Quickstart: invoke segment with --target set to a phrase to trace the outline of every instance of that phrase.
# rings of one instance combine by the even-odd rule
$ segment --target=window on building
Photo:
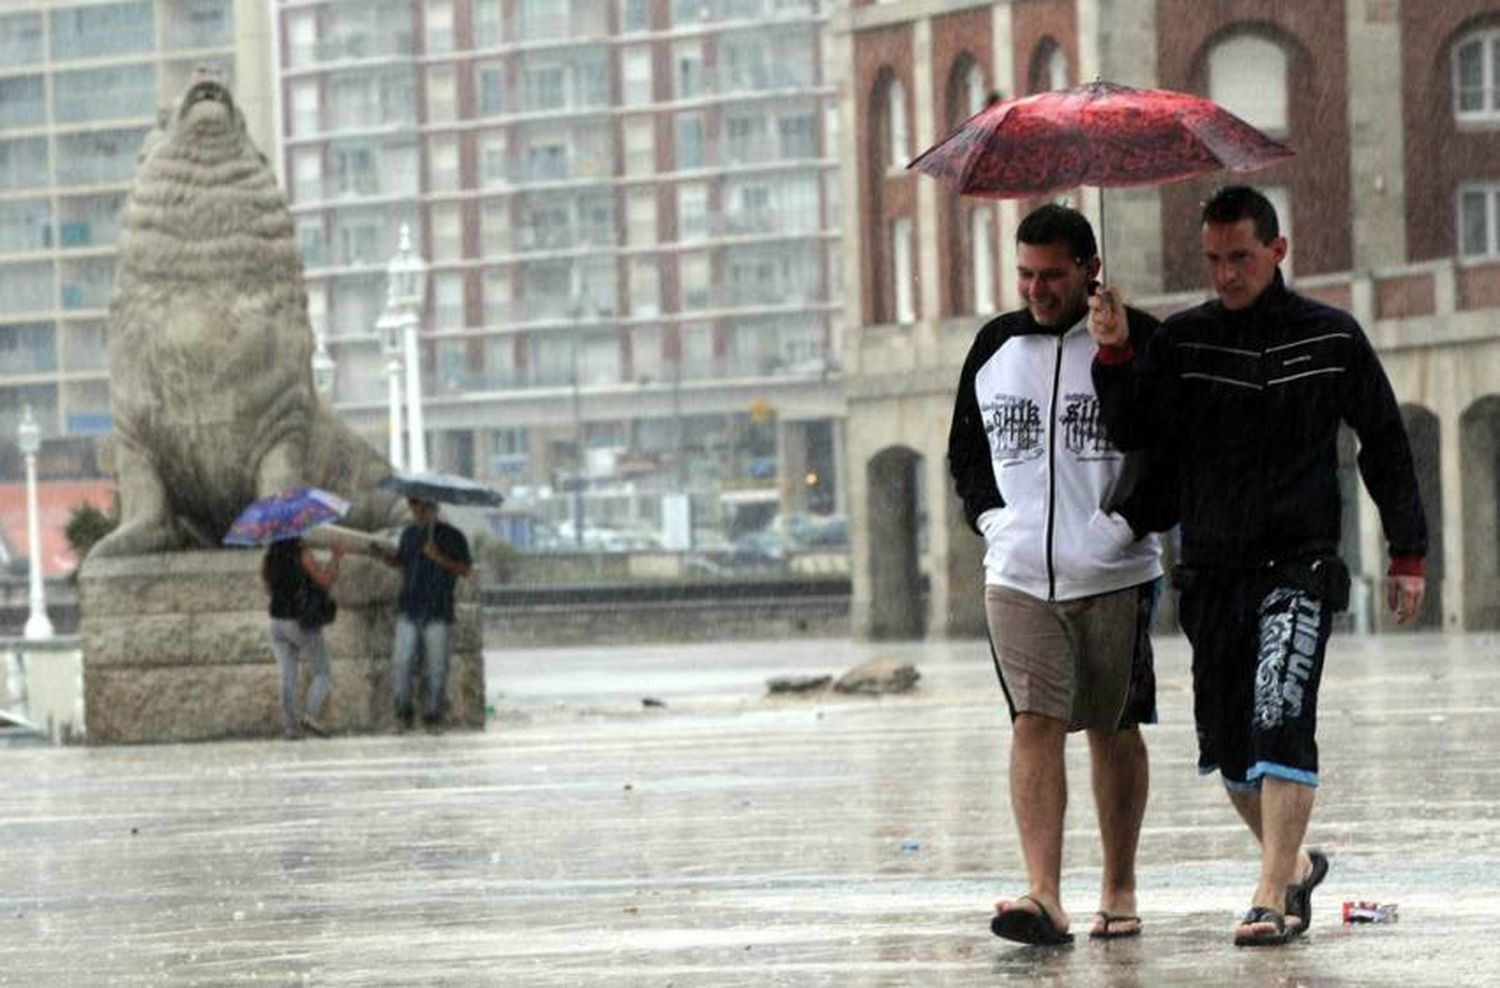
[[[619,0],[620,6],[620,21],[622,33],[632,33],[649,31],[651,27],[650,18],[652,0]]]
[[[291,169],[292,173],[291,189],[293,202],[300,204],[319,201],[323,196],[323,162],[321,150],[316,148],[297,148],[292,151]]]
[[[44,53],[42,16],[38,13],[25,13],[0,17],[0,64],[15,66],[34,64],[42,62]]]
[[[704,167],[704,125],[702,116],[698,114],[678,114],[675,120],[675,140],[676,169],[681,170],[690,170]]]
[[[812,158],[817,157],[817,116],[814,111],[783,116],[777,121],[780,141],[780,156],[785,159]]]
[[[768,88],[771,82],[766,49],[766,40],[757,33],[726,34],[721,42],[720,54],[721,80],[727,91],[754,90]]]
[[[1464,185],[1458,192],[1458,224],[1460,253],[1467,258],[1487,258],[1500,257],[1500,182]]]
[[[456,120],[458,109],[457,80],[455,67],[451,65],[429,66],[427,73],[428,122],[450,122]]]
[[[359,195],[363,196],[377,194],[379,186],[374,147],[359,144],[336,146],[330,150],[335,194],[341,196]]]
[[[484,317],[486,325],[493,328],[510,322],[513,318],[513,308],[512,281],[508,270],[500,269],[490,269],[485,272],[483,284],[484,299],[483,297]]]
[[[142,2],[71,6],[51,13],[51,45],[53,60],[58,61],[152,51],[155,47],[155,29],[152,3]]]
[[[1245,33],[1232,36],[1213,46],[1208,59],[1210,98],[1254,126],[1270,134],[1276,135],[1288,133],[1288,59],[1283,45],[1261,35]]]
[[[464,274],[457,272],[439,272],[432,277],[433,317],[433,324],[436,329],[461,329],[465,326],[464,309]]]
[[[629,302],[632,314],[638,316],[655,316],[660,314],[660,285],[657,259],[653,256],[631,258],[630,265]]]
[[[53,245],[51,201],[45,198],[0,200],[0,253],[44,249]]]
[[[427,52],[448,52],[454,49],[454,12],[452,0],[425,0],[425,46]]]
[[[696,242],[704,240],[708,235],[708,188],[703,182],[681,183],[677,188],[678,230],[678,239],[682,242]]]
[[[457,139],[451,136],[433,137],[428,146],[430,191],[449,192],[458,190],[460,183],[459,149]]]
[[[632,246],[654,245],[658,242],[656,191],[648,189],[629,192],[626,204],[627,218],[627,243]]]
[[[901,80],[892,78],[887,89],[886,111],[890,157],[888,163],[890,170],[903,170],[912,158],[905,91]]]
[[[492,130],[480,133],[478,150],[481,182],[484,187],[490,188],[506,184],[509,177],[508,148],[508,139],[505,131]]]
[[[638,117],[626,120],[624,127],[624,173],[631,176],[651,174],[656,171],[655,138],[654,119],[647,117]]]
[[[499,116],[505,112],[504,93],[505,88],[504,84],[505,70],[502,64],[478,64],[475,69],[475,86],[479,115],[484,116]]]
[[[562,140],[552,139],[548,140],[538,139],[526,148],[526,172],[529,179],[536,181],[562,180],[569,177],[569,164],[568,145]]]
[[[650,48],[640,47],[624,50],[622,57],[622,100],[624,105],[637,106],[651,103],[653,99],[652,56]]]
[[[529,41],[568,36],[569,30],[570,4],[556,0],[516,0],[515,11],[516,32],[518,40]]]
[[[911,219],[903,217],[892,220],[889,230],[894,296],[894,313],[896,321],[901,324],[913,323],[916,319],[916,302],[914,290],[914,279],[913,232]]]
[[[724,155],[727,162],[738,164],[747,164],[767,160],[770,156],[767,119],[761,112],[751,115],[735,115],[725,117],[723,121],[724,145]]]
[[[1048,57],[1046,70],[1047,85],[1050,90],[1061,90],[1069,87],[1069,76],[1067,58],[1063,50],[1059,47],[1054,47]]]
[[[557,65],[528,66],[523,75],[524,87],[523,111],[530,112],[564,109],[567,103],[566,76],[564,67]]]
[[[685,310],[698,310],[711,307],[711,267],[709,255],[704,252],[698,251],[679,255],[679,278],[681,289],[681,307]]]
[[[510,224],[510,203],[504,200],[486,201],[482,206],[480,218],[481,248],[483,254],[487,256],[495,256],[509,253],[511,249]]]
[[[119,240],[120,222],[126,197],[124,192],[61,198],[59,202],[57,220],[58,231],[57,244],[64,249],[110,245]]]
[[[166,45],[169,49],[227,47],[233,44],[232,4],[221,0],[168,0],[163,6]]]
[[[694,99],[705,93],[705,83],[703,65],[703,51],[701,41],[694,40],[677,43],[673,48],[675,93],[677,99]]]
[[[476,48],[488,48],[500,45],[504,42],[502,0],[472,0],[472,14],[474,23],[475,43]]]
[[[1286,238],[1288,243],[1287,253],[1280,266],[1284,278],[1289,284],[1293,279],[1293,247],[1294,243],[1292,222],[1293,216],[1289,190],[1285,186],[1261,187],[1260,192],[1269,200],[1277,215],[1280,235]]]
[[[129,181],[134,173],[136,155],[149,129],[143,127],[126,129],[61,134],[56,138],[57,155],[57,182],[63,185],[82,185],[124,183]]]
[[[574,98],[575,105],[582,108],[608,106],[611,100],[610,83],[611,73],[608,58],[602,54],[581,56],[574,61],[573,66],[575,91]]]
[[[324,230],[322,220],[316,217],[301,218],[296,221],[296,232],[300,254],[305,267],[314,268],[325,266],[328,262]]]
[[[0,79],[0,129],[32,126],[44,123],[47,117],[44,78],[41,74]],[[79,120],[90,118],[73,102],[65,103],[60,101],[57,108],[60,120]],[[54,77],[56,85],[80,75],[80,73],[59,73]],[[112,113],[106,116],[116,116],[121,115]],[[153,72],[148,66],[147,73]]]
[[[0,140],[0,189],[12,189],[45,187],[49,184],[48,143],[45,137],[11,140]]]
[[[462,223],[459,205],[454,203],[435,204],[431,210],[433,261],[451,261],[462,257]]]
[[[983,110],[987,104],[988,94],[982,68],[975,62],[971,60],[964,75],[964,103],[965,119]]]
[[[994,311],[996,307],[995,289],[996,271],[995,246],[995,219],[993,209],[981,206],[970,213],[971,272],[973,281],[973,311],[977,314],[986,314]]]
[[[298,80],[292,84],[292,135],[302,137],[314,135],[320,130],[320,94],[317,80]]]
[[[1461,120],[1500,120],[1500,29],[1492,28],[1465,35],[1454,48],[1453,59],[1455,115]]]

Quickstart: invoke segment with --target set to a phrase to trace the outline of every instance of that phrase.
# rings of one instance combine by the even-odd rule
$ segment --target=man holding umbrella
[[[371,543],[370,554],[401,571],[402,578],[393,651],[394,698],[398,728],[408,731],[414,721],[413,668],[419,646],[426,662],[426,703],[422,720],[429,730],[441,730],[446,712],[447,675],[455,613],[456,580],[472,573],[472,561],[468,541],[459,529],[439,519],[437,501],[412,495],[407,501],[414,521],[405,527],[395,553]]]
[[[1201,773],[1219,772],[1232,804],[1261,846],[1260,878],[1249,909],[1233,933],[1236,946],[1280,945],[1302,934],[1309,924],[1311,893],[1329,868],[1326,855],[1302,849],[1319,779],[1315,734],[1317,694],[1333,613],[1347,606],[1350,576],[1339,556],[1341,513],[1337,444],[1340,422],[1349,424],[1360,438],[1359,466],[1389,541],[1388,602],[1400,622],[1409,620],[1422,605],[1427,531],[1407,437],[1391,387],[1363,330],[1349,314],[1287,290],[1277,267],[1288,250],[1274,209],[1263,195],[1243,185],[1221,189],[1204,205],[1200,235],[1216,299],[1171,317],[1144,348],[1128,337],[1123,311],[1113,294],[1101,290],[1091,301],[1090,331],[1100,348],[1092,371],[1109,437],[1123,449],[1167,442],[1180,456],[1181,563],[1174,572],[1183,627],[1193,647],[1194,706]]]

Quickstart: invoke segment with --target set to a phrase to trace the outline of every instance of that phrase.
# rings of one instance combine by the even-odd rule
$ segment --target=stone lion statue
[[[231,94],[218,80],[201,73],[175,107],[162,109],[156,129],[145,140],[123,218],[120,251],[111,305],[110,366],[121,524],[92,551],[104,557],[216,546],[246,504],[259,497],[309,484],[336,492],[354,504],[344,524],[367,531],[397,523],[404,509],[395,497],[374,486],[391,470],[385,458],[341,423],[315,393],[310,365],[313,343],[294,225],[267,159],[253,146]]]

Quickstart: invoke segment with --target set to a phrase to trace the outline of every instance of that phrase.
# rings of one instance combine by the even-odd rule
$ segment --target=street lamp
[[[377,332],[385,360],[388,388],[388,448],[389,460],[395,469],[404,469],[402,429],[401,392],[402,353],[403,343],[402,336],[403,324],[398,314],[392,309],[388,300],[387,307],[377,321]]]
[[[23,632],[25,638],[31,640],[53,638],[54,630],[46,611],[42,570],[40,523],[37,500],[36,457],[41,447],[41,433],[28,404],[18,431],[18,443],[25,462],[27,498],[29,554],[29,595],[30,613]]]
[[[315,332],[315,350],[311,360],[313,379],[316,392],[326,400],[331,400],[335,374],[335,363],[328,351],[323,333]]]
[[[388,265],[388,306],[400,321],[402,331],[406,384],[409,468],[414,471],[427,470],[417,334],[426,291],[427,264],[412,248],[409,224],[403,223],[400,228],[398,249]]]

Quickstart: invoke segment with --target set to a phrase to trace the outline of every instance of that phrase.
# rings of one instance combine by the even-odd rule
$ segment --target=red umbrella
[[[1000,199],[1036,197],[1082,185],[1117,187],[1163,183],[1221,169],[1248,171],[1266,166],[1295,153],[1208,99],[1167,90],[1141,89],[1099,81],[997,103],[980,111],[908,165],[932,176],[960,194]]]

